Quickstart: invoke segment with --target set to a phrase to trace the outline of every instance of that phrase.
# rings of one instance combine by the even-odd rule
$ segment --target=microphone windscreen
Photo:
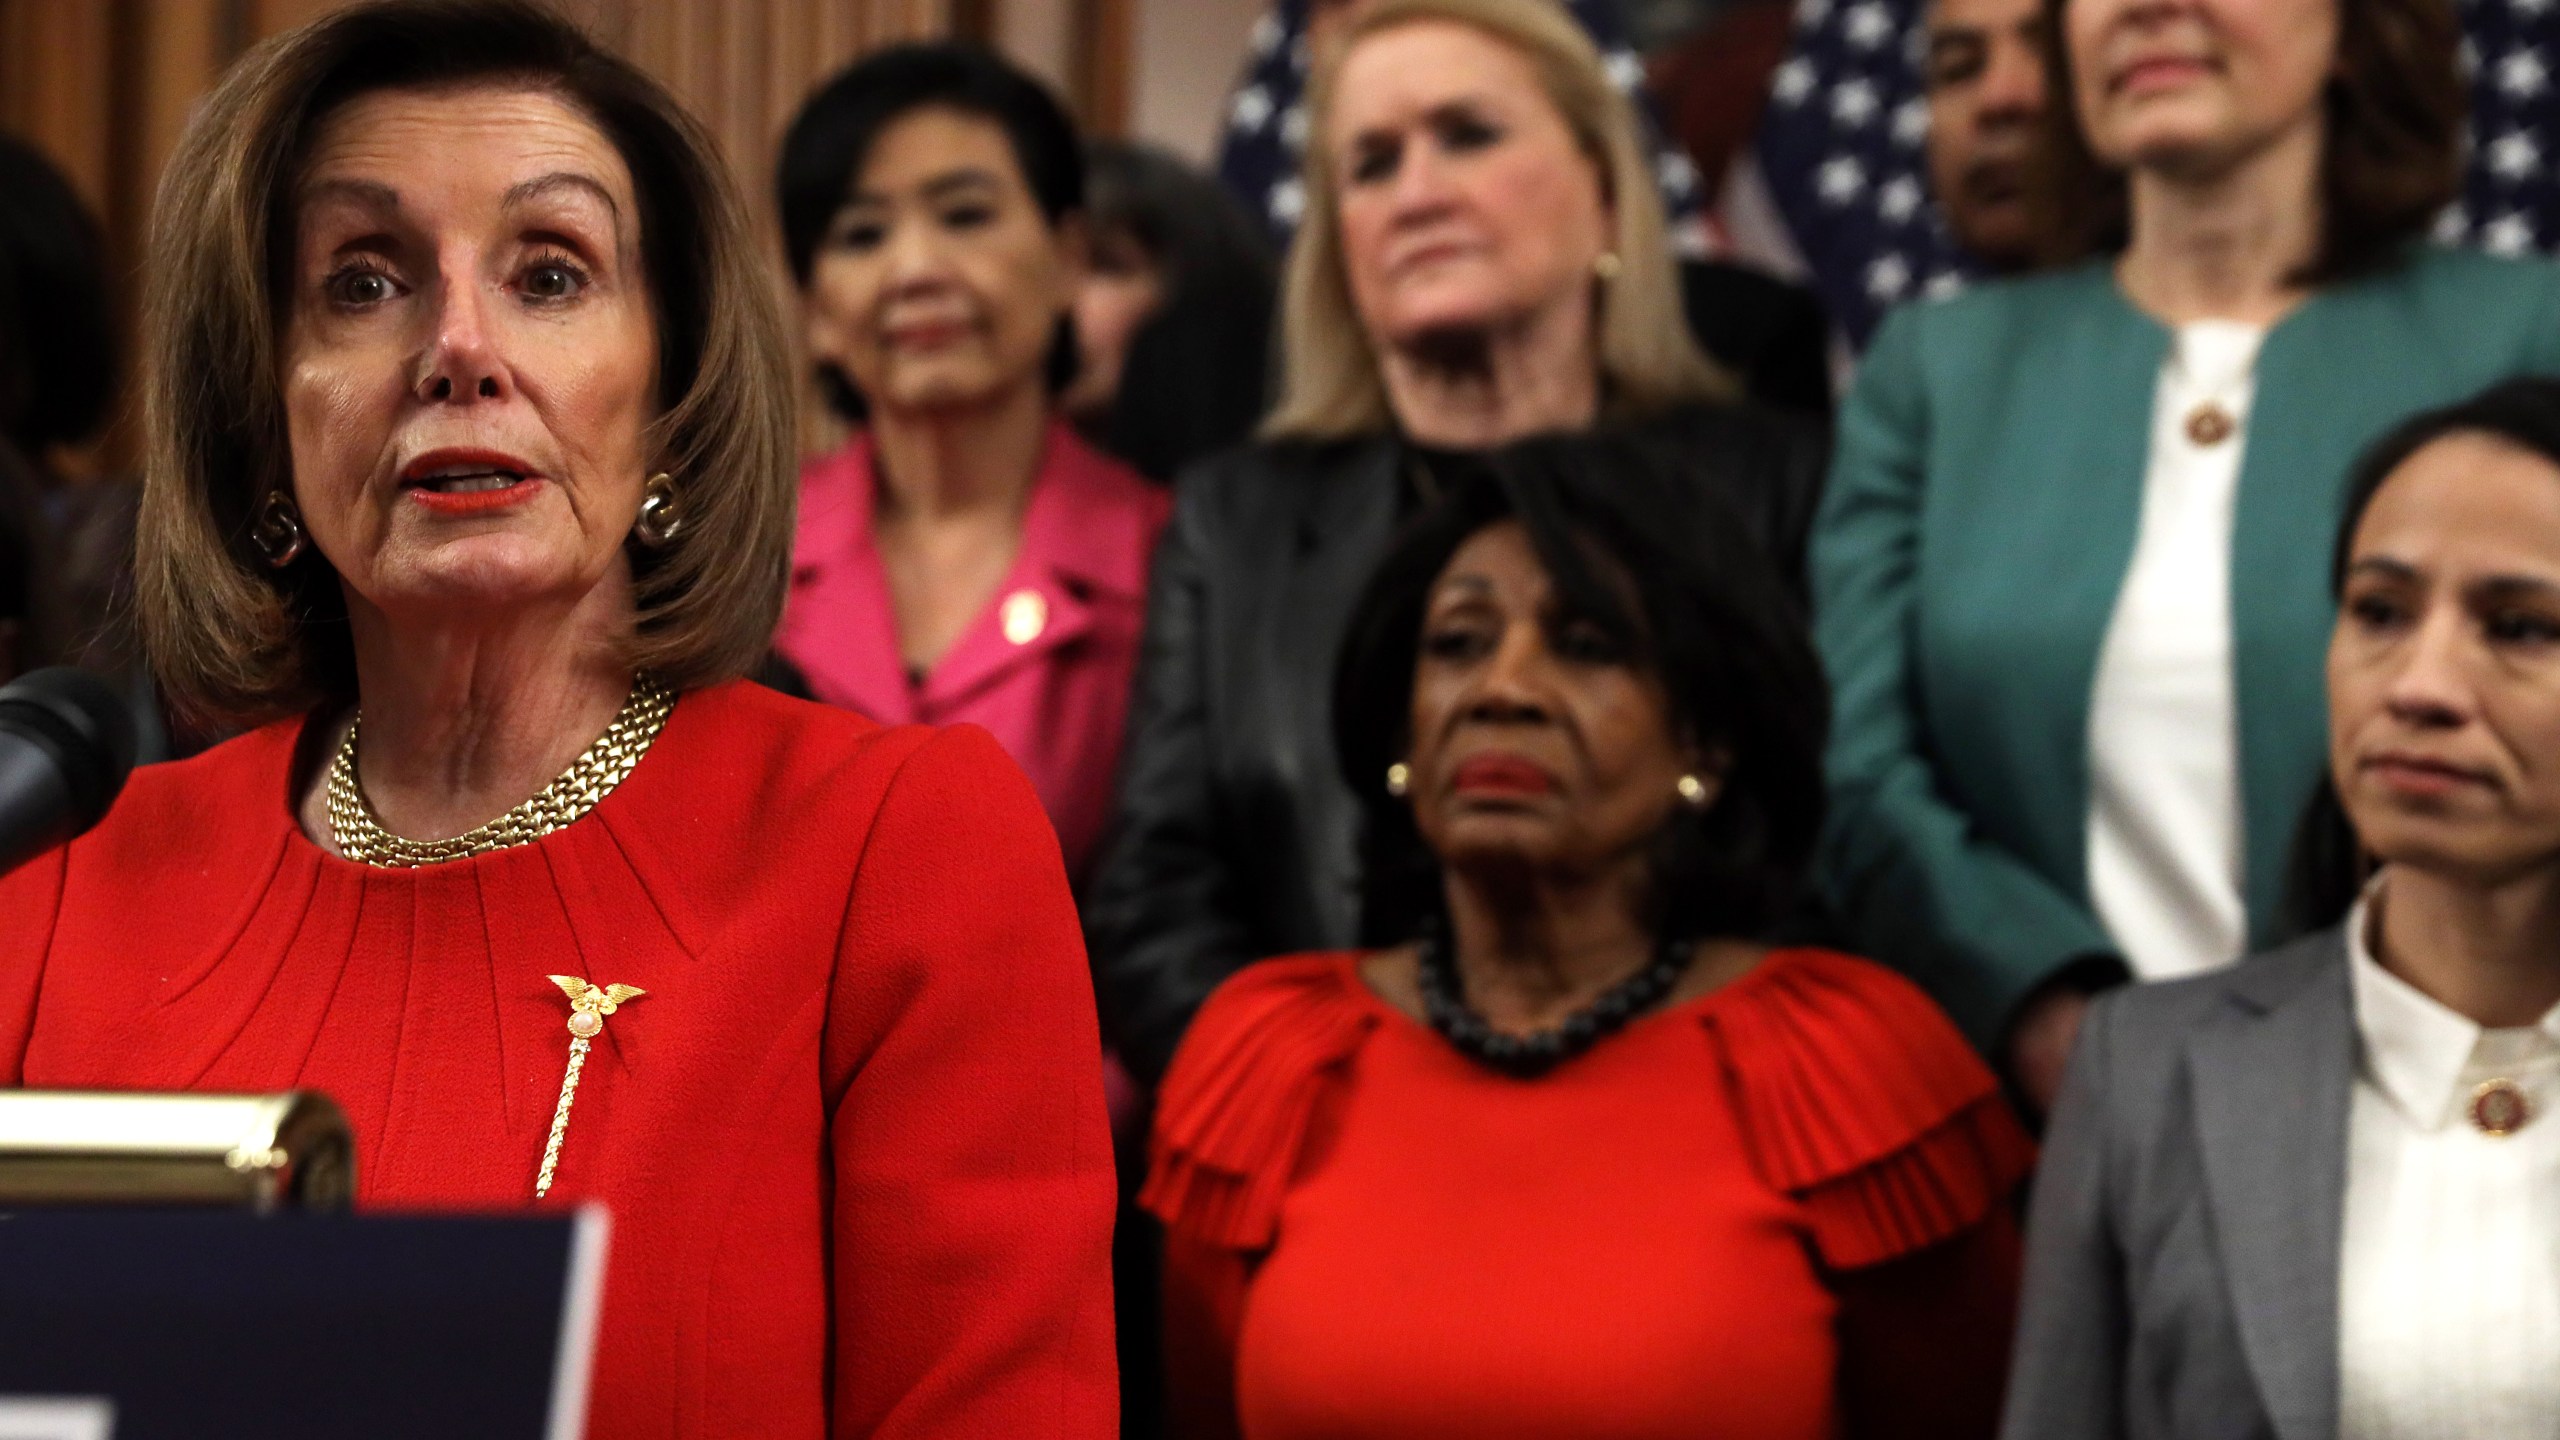
[[[98,676],[72,667],[55,667],[32,672],[0,688],[0,745],[12,744],[23,752],[13,770],[26,773],[27,783],[0,797],[0,812],[27,812],[0,814],[0,828],[13,838],[40,829],[62,839],[84,831],[104,816],[134,766],[137,743],[135,723],[125,698]],[[41,772],[50,768],[59,782],[60,803],[43,799],[52,789]],[[55,803],[67,804],[67,814],[46,817],[32,812]],[[24,857],[0,852],[0,869]]]

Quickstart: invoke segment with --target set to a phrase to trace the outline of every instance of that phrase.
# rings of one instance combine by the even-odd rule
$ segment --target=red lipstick
[[[497,489],[450,493],[414,488],[406,492],[418,505],[434,513],[451,516],[465,516],[486,514],[514,507],[531,499],[541,482],[527,478]]]
[[[1550,794],[1556,789],[1555,779],[1546,769],[1519,755],[1497,752],[1475,756],[1461,763],[1453,774],[1452,787],[1457,793],[1524,796]]]
[[[506,452],[472,447],[447,447],[424,452],[403,466],[398,480],[404,493],[429,512],[450,516],[482,515],[511,508],[531,499],[543,478],[527,462]]]

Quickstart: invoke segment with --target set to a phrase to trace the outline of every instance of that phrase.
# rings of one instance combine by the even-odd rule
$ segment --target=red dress
[[[1108,1248],[1115,1197],[1089,982],[1057,849],[1031,788],[983,731],[887,730],[845,713],[734,683],[684,696],[638,768],[588,816],[536,843],[420,870],[373,869],[332,858],[305,837],[288,807],[300,721],[271,725],[189,761],[144,769],[95,832],[0,879],[0,1086],[260,1092],[312,1087],[337,1099],[356,1131],[364,1208],[527,1208],[570,1042],[555,972],[645,988],[609,1021],[586,1067],[548,1209],[601,1201],[614,1218],[589,1430],[597,1437],[1106,1437],[1117,1427]]]
[[[1353,954],[1295,957],[1249,966],[1211,998],[1177,1056],[1160,1095],[1154,1167],[1143,1201],[1169,1226],[1169,1353],[1188,1434],[1239,1433],[1252,1439],[1589,1436],[1751,1440],[1988,1435],[1996,1417],[2017,1282],[2017,1232],[2005,1202],[2032,1155],[1988,1073],[1920,992],[1880,967],[1826,951],[1779,951],[1722,989],[1644,1019],[1541,1079],[1522,1082],[1489,1072],[1367,989]]]

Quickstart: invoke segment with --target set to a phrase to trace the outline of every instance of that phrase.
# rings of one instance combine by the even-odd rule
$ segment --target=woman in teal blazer
[[[2331,617],[2324,565],[2346,467],[2362,445],[2400,418],[2519,372],[2560,370],[2560,268],[2430,248],[2418,239],[2452,191],[2462,107],[2451,7],[2438,0],[2262,0],[2250,7],[2149,7],[2123,0],[2048,0],[2060,93],[2054,139],[2083,264],[1896,313],[1875,339],[1846,408],[1811,555],[1818,631],[1837,706],[1821,880],[1859,946],[1906,967],[2018,1078],[2032,1102],[2046,1105],[2088,991],[2124,975],[2123,947],[2098,917],[2089,879],[2091,697],[2152,484],[2155,396],[2180,325],[2228,319],[2262,326],[2228,529],[2230,698],[2248,948],[2277,940],[2283,872],[2297,820],[2321,772],[2325,743],[2322,656]],[[2433,115],[2433,134],[2413,135],[2409,114]]]

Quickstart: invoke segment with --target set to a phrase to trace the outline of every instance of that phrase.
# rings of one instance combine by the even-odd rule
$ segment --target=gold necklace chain
[[[419,842],[384,829],[362,793],[354,762],[362,712],[353,716],[331,766],[327,782],[327,809],[333,839],[344,859],[377,867],[406,868],[443,863],[535,841],[582,818],[626,779],[658,736],[674,704],[674,694],[644,673],[635,676],[632,690],[609,728],[553,782],[504,814],[465,833],[441,840]]]

